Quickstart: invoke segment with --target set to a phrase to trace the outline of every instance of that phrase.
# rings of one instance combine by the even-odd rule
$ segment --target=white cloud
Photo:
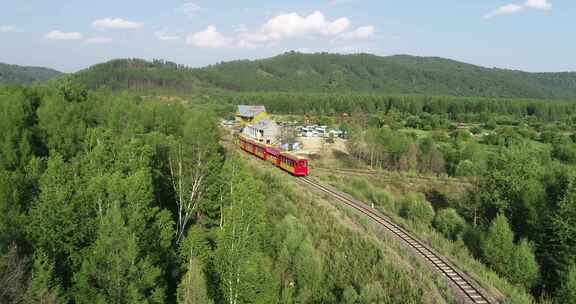
[[[190,1],[186,1],[183,5],[176,9],[176,11],[190,17],[196,16],[197,14],[201,9],[199,5],[194,2]]]
[[[286,39],[319,38],[332,38],[332,42],[343,40],[368,39],[374,37],[375,27],[371,25],[362,26],[352,30],[348,30],[351,24],[350,19],[343,17],[333,20],[327,20],[325,16],[320,12],[317,11],[307,16],[302,16],[296,13],[280,14],[268,19],[258,30],[250,30],[244,25],[237,26],[234,30],[234,37],[227,37],[216,30],[216,27],[212,25],[202,31],[189,34],[187,38],[187,44],[199,47],[218,48],[238,48],[253,49],[265,47],[271,47]]]
[[[186,43],[197,47],[208,48],[219,48],[232,47],[233,40],[226,37],[219,32],[217,30],[215,26],[209,25],[205,30],[188,35]]]
[[[350,25],[349,19],[344,17],[331,21],[326,20],[325,16],[320,12],[317,11],[307,16],[301,16],[296,13],[292,13],[279,15],[267,21],[262,27],[262,32],[271,38],[277,40],[285,38],[302,37],[316,35],[334,36],[346,30]]]
[[[316,36],[325,37],[338,37],[344,33],[349,28],[351,23],[348,18],[343,17],[330,21],[320,12],[317,11],[307,16],[302,16],[296,13],[281,14],[273,17],[268,20],[262,25],[258,31],[249,31],[243,26],[239,32],[237,39],[240,46],[250,46],[252,49],[256,45],[261,46],[266,43],[270,44],[284,39],[307,38]]]
[[[106,37],[93,37],[85,40],[84,43],[89,44],[108,44],[112,42],[113,40],[112,38]]]
[[[500,15],[508,15],[518,13],[530,9],[545,10],[549,10],[552,8],[552,4],[546,0],[528,0],[523,4],[516,4],[512,3],[504,5],[484,15],[484,18],[489,19],[493,18]]]
[[[158,40],[165,41],[172,41],[179,40],[181,37],[178,35],[168,33],[164,31],[157,31],[156,30],[155,35]]]
[[[374,35],[376,30],[374,26],[370,25],[366,26],[363,26],[359,27],[352,31],[345,33],[342,34],[340,38],[344,39],[345,40],[368,39],[374,37]]]
[[[15,32],[17,30],[16,27],[9,25],[1,25],[0,28],[0,32]]]
[[[44,37],[45,39],[56,40],[80,40],[84,37],[78,32],[63,32],[59,30],[53,30],[45,35]]]
[[[135,29],[143,27],[144,25],[143,23],[126,20],[119,18],[106,18],[95,20],[92,24],[93,27],[99,29]]]
[[[548,10],[552,8],[552,4],[550,3],[546,0],[527,0],[525,4],[526,7],[535,9]]]
[[[524,8],[523,6],[515,4],[508,4],[503,6],[502,6],[486,14],[484,17],[488,19],[501,15],[514,14],[522,11]]]

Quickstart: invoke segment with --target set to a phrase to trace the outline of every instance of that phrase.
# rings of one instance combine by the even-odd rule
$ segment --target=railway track
[[[350,196],[330,186],[325,185],[309,177],[298,178],[298,182],[330,195],[345,204],[360,212],[379,224],[387,230],[395,237],[425,260],[432,268],[444,276],[451,284],[451,286],[461,294],[467,303],[480,304],[497,303],[469,277],[464,274],[435,251],[421,241],[411,235],[389,218]]]

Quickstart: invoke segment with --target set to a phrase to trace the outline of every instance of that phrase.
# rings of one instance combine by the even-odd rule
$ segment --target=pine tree
[[[118,203],[114,203],[107,212],[99,229],[98,238],[88,251],[82,263],[81,270],[74,275],[75,302],[80,303],[112,303],[116,304],[127,303],[164,303],[164,292],[159,283],[161,272],[158,268],[150,264],[145,252],[140,252],[135,233],[128,228]]]
[[[60,285],[54,276],[54,264],[45,253],[40,250],[38,250],[35,254],[32,276],[26,295],[26,303],[35,304],[35,303],[52,304],[56,304],[65,302],[62,296],[62,291]]]
[[[7,94],[0,92],[0,166],[11,169],[22,167],[32,155],[34,151],[34,130],[35,102],[26,97],[24,89],[19,89]]]
[[[522,239],[515,248],[509,260],[508,270],[505,275],[512,283],[523,286],[529,291],[536,283],[539,276],[539,267],[534,252],[533,245],[525,239]]]
[[[559,203],[558,208],[552,218],[553,236],[553,241],[555,244],[555,260],[557,269],[561,272],[567,271],[567,267],[576,261],[576,180],[576,176],[571,176],[567,186],[566,184],[566,191],[563,197]]]
[[[561,285],[556,294],[554,301],[554,303],[559,304],[576,304],[576,266],[572,265],[566,273]]]
[[[499,214],[492,222],[488,230],[485,238],[482,244],[482,251],[485,262],[494,270],[501,274],[505,274],[508,267],[509,259],[512,255],[514,250],[514,237],[507,220],[503,214]]]
[[[191,255],[188,260],[187,270],[178,288],[178,304],[209,304],[214,302],[209,298],[207,290],[207,285],[202,263],[201,263],[199,259]]]

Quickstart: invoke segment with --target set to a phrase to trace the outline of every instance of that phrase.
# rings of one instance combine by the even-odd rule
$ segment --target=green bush
[[[481,133],[482,131],[482,129],[480,127],[476,126],[474,128],[473,126],[470,130],[471,133],[475,135],[477,135]]]
[[[459,177],[464,177],[477,176],[478,174],[478,166],[471,161],[466,159],[459,162],[456,168],[456,170],[455,175]]]
[[[443,234],[448,238],[455,240],[461,235],[464,230],[466,223],[464,219],[457,213],[457,211],[451,208],[447,208],[439,211],[436,215],[434,219],[433,224],[434,228]]]
[[[370,200],[372,196],[373,191],[372,187],[365,179],[359,178],[355,178],[351,181],[349,189],[350,188],[352,188],[355,194],[356,193],[360,195],[354,195],[358,198],[364,200]]]
[[[409,193],[403,197],[400,203],[400,216],[407,219],[424,223],[429,225],[434,217],[435,213],[432,207],[422,194]]]
[[[566,163],[571,164],[576,164],[576,144],[557,144],[559,145],[554,145],[553,148],[552,153],[555,158]]]
[[[394,207],[393,200],[392,196],[387,192],[385,190],[379,189],[375,189],[372,193],[372,201],[376,206],[380,207],[385,210],[392,211],[396,211]]]

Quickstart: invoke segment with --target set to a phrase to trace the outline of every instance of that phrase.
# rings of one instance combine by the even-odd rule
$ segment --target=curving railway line
[[[480,304],[497,303],[476,283],[428,246],[421,241],[411,235],[389,218],[359,201],[349,195],[337,190],[330,186],[325,185],[309,177],[298,178],[298,182],[306,185],[329,195],[360,212],[373,220],[390,232],[396,238],[420,256],[435,270],[440,273],[447,279],[451,286],[461,294],[466,303]]]

